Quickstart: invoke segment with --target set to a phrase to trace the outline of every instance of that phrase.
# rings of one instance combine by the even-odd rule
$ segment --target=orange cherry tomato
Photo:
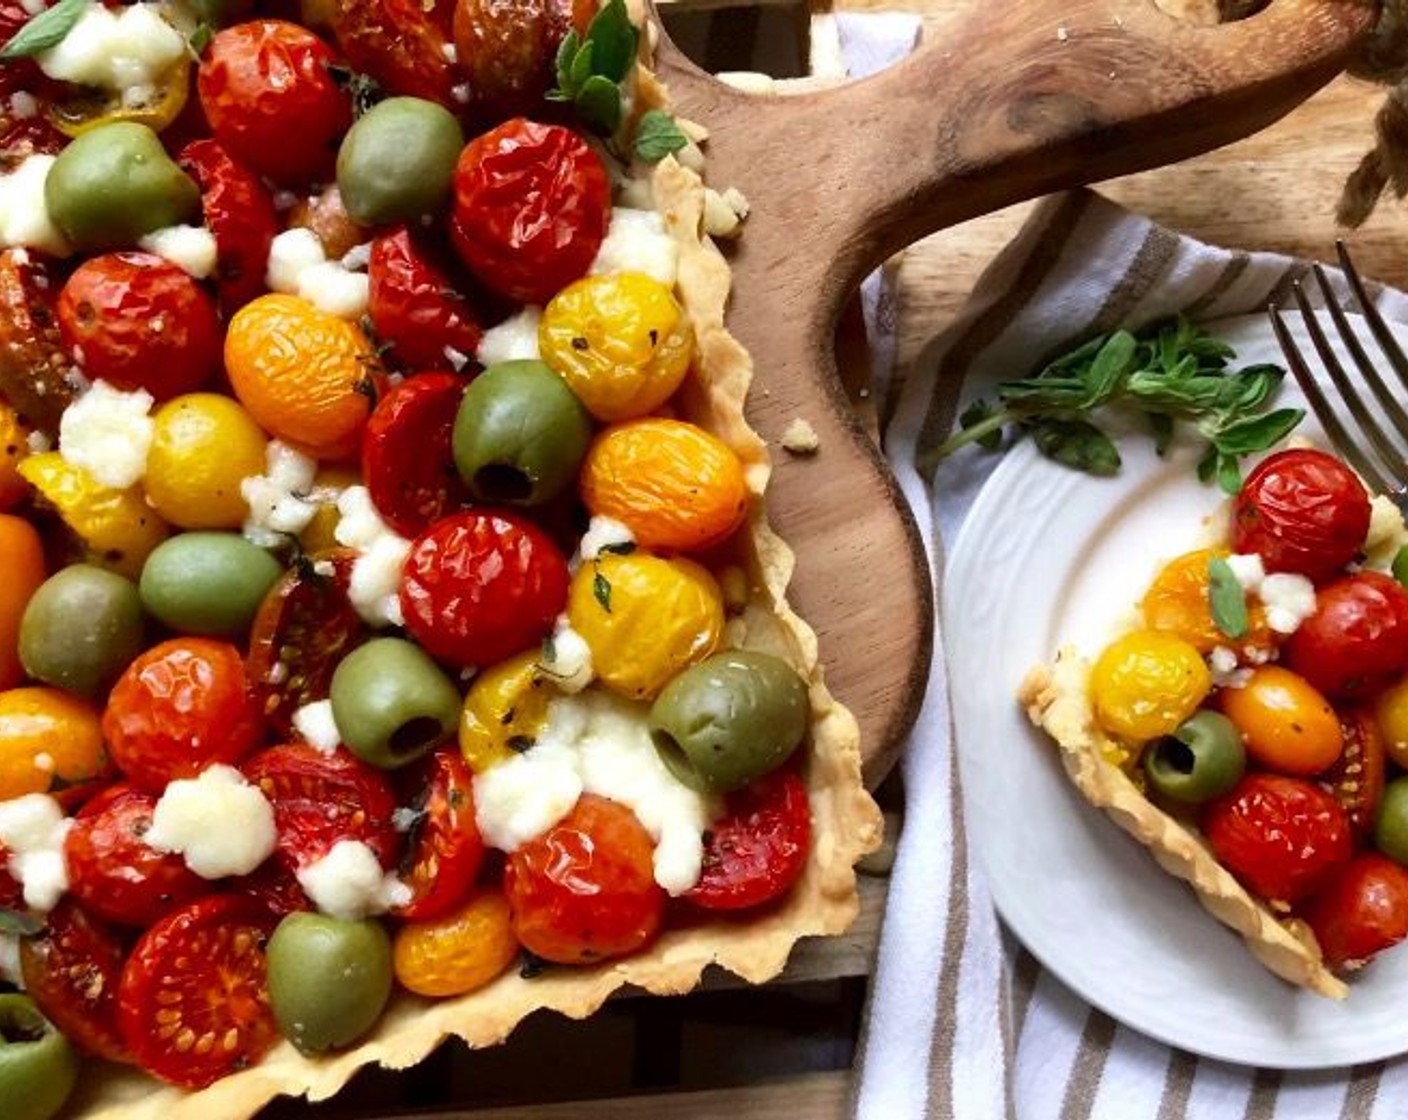
[[[49,792],[55,785],[72,786],[86,782],[105,772],[107,765],[98,711],[89,703],[69,693],[49,687],[23,687],[0,692],[0,802],[27,794]]]
[[[1274,637],[1266,622],[1265,608],[1258,598],[1248,598],[1248,631],[1241,639],[1229,639],[1218,627],[1213,619],[1209,597],[1210,582],[1209,563],[1214,557],[1229,555],[1226,549],[1200,549],[1179,556],[1165,564],[1156,575],[1140,604],[1145,624],[1148,628],[1180,637],[1205,655],[1220,645],[1242,651],[1261,650],[1268,651],[1274,647]]]
[[[1221,696],[1221,708],[1241,734],[1249,756],[1262,767],[1289,775],[1305,777],[1321,774],[1338,760],[1344,747],[1340,719],[1325,697],[1303,678],[1281,666],[1269,665],[1255,669],[1244,687],[1226,689]]]
[[[5,574],[0,583],[0,690],[13,688],[25,678],[18,654],[18,637],[20,622],[29,599],[43,582],[46,574],[42,540],[37,532],[27,521],[15,516],[0,514],[0,570]]]
[[[18,471],[18,465],[29,453],[28,438],[32,430],[19,418],[18,412],[0,400],[0,511],[5,511],[13,508],[28,495],[30,488],[28,483]]]
[[[493,889],[478,892],[449,913],[434,920],[410,922],[397,931],[393,947],[393,969],[399,984],[417,994],[435,997],[463,995],[487,985],[508,968],[518,954],[519,946],[513,932],[508,901],[500,891]]]

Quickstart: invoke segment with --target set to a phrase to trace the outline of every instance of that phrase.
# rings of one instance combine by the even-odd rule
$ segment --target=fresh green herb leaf
[[[622,81],[629,73],[636,56],[639,31],[631,22],[624,0],[611,0],[597,12],[589,25],[584,39],[595,47],[595,65],[592,73],[602,76],[614,84]]]
[[[1239,639],[1247,633],[1249,622],[1245,591],[1226,559],[1215,555],[1209,561],[1209,603],[1213,620],[1220,631],[1230,639]]]
[[[995,451],[1000,447],[1002,439],[1002,423],[995,426],[990,422],[996,418],[1001,419],[990,404],[982,399],[977,399],[970,404],[959,417],[960,427],[971,430],[981,427],[983,430],[974,436],[974,441],[982,448],[989,451]]]
[[[0,908],[0,935],[19,937],[31,936],[41,931],[44,927],[43,921],[35,916],[21,911]]]
[[[584,122],[596,130],[605,134],[613,133],[620,124],[622,113],[622,102],[620,90],[613,82],[600,75],[592,75],[586,78],[575,98],[574,104],[578,114]]]
[[[1076,420],[1044,419],[1031,425],[1031,434],[1039,451],[1055,461],[1096,476],[1109,476],[1118,472],[1121,461],[1118,451],[1107,435],[1088,421]]]
[[[210,23],[202,21],[195,28],[189,37],[188,42],[190,49],[198,60],[214,36],[215,31]]]
[[[607,614],[611,614],[611,603],[612,585],[601,572],[597,571],[594,576],[593,585],[593,593],[596,600]]]
[[[557,85],[546,93],[546,100],[572,104],[583,122],[602,134],[612,134],[620,125],[623,115],[623,100],[619,85],[629,73],[636,56],[639,32],[631,22],[623,0],[610,0],[593,18],[584,37],[570,30],[558,48],[554,61]]]
[[[1208,435],[1219,452],[1225,455],[1237,456],[1264,451],[1288,435],[1304,417],[1304,411],[1297,409],[1281,409],[1273,412],[1249,416],[1229,421]]]
[[[1214,479],[1217,470],[1218,462],[1218,454],[1215,448],[1209,447],[1198,463],[1196,469],[1199,481],[1206,484]]]
[[[672,116],[661,109],[652,109],[643,114],[638,124],[634,145],[634,155],[643,162],[654,163],[683,148],[689,143],[688,137],[681,131]]]
[[[577,51],[567,71],[568,82],[564,87],[575,99],[579,94],[584,83],[594,72],[592,65],[595,45],[589,38]]]
[[[1242,480],[1238,458],[1232,455],[1219,452],[1217,462],[1217,481],[1220,489],[1229,496],[1234,496],[1241,490]]]
[[[570,28],[558,48],[555,59],[555,72],[559,86],[565,91],[569,84],[572,64],[580,45],[580,38],[575,28]]]
[[[28,21],[0,50],[0,61],[5,61],[30,57],[58,45],[79,21],[87,8],[87,0],[60,0],[54,6],[43,11]]]

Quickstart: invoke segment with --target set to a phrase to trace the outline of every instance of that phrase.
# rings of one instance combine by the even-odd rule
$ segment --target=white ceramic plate
[[[1085,999],[1138,1031],[1197,1053],[1244,1064],[1289,1068],[1330,1068],[1408,1052],[1408,946],[1385,954],[1355,983],[1342,1003],[1294,989],[1257,964],[1236,936],[1205,912],[1188,887],[1161,871],[1142,847],[1082,799],[1065,778],[1051,743],[1029,725],[1013,697],[1025,672],[1070,641],[1092,654],[1133,620],[1134,605],[1161,562],[1194,546],[1221,494],[1195,480],[1196,452],[1187,446],[1161,461],[1144,434],[1121,440],[1124,469],[1113,479],[1097,479],[1055,466],[1023,443],[1010,452],[980,493],[951,551],[945,581],[943,623],[970,840],[988,874],[998,910],[1009,926],[1043,964]],[[1264,317],[1228,319],[1212,328],[1235,347],[1239,364],[1282,360]],[[1289,377],[1278,404],[1300,402]],[[1308,417],[1300,432],[1315,437],[1319,430]]]

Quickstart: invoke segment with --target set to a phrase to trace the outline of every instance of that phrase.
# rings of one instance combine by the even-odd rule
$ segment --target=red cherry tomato
[[[1318,889],[1350,858],[1352,847],[1348,817],[1334,796],[1308,781],[1265,773],[1246,775],[1230,793],[1204,806],[1201,828],[1217,860],[1254,893],[1269,901],[1293,904]]]
[[[22,884],[10,874],[7,866],[11,853],[4,843],[0,841],[0,910],[18,911],[25,908]]]
[[[1232,546],[1236,553],[1258,553],[1268,571],[1301,573],[1318,583],[1335,575],[1356,556],[1366,540],[1371,506],[1363,486],[1351,469],[1332,455],[1312,449],[1282,451],[1266,458],[1247,478],[1233,505]]]
[[[431,758],[429,778],[420,810],[424,814],[412,830],[400,877],[412,892],[412,900],[394,911],[396,917],[407,920],[428,920],[442,917],[466,899],[473,890],[486,852],[476,824],[472,772],[456,747],[437,751]]]
[[[210,891],[208,882],[190,870],[180,855],[158,852],[143,841],[150,828],[157,798],[122,782],[109,788],[84,805],[66,838],[64,852],[70,879],[70,893],[91,912],[117,924],[144,927],[161,915]]]
[[[537,109],[553,82],[555,57],[568,30],[575,30],[579,38],[585,35],[598,6],[591,0],[519,0],[509,5],[498,0],[456,0],[453,27],[458,64],[473,95],[474,107],[481,116],[497,119]]]
[[[1326,886],[1308,900],[1301,913],[1315,935],[1326,964],[1331,968],[1360,966],[1382,950],[1397,944],[1408,937],[1408,870],[1378,853],[1368,852],[1357,856]]]
[[[256,901],[239,895],[223,894],[199,900],[161,919],[140,938],[123,970],[119,988],[121,1030],[140,1067],[173,1084],[196,1090],[258,1061],[278,1039],[278,1029],[268,1002],[265,947],[274,920]]]
[[[368,844],[385,868],[393,866],[399,839],[391,819],[398,803],[387,775],[341,748],[327,755],[301,743],[271,747],[257,754],[242,768],[249,781],[260,788],[273,807],[278,838],[277,856],[283,865],[293,872],[323,857],[340,840],[355,840]]]
[[[350,98],[335,82],[330,67],[337,61],[331,49],[313,33],[293,23],[277,20],[258,20],[229,26],[215,35],[201,58],[197,78],[198,95],[216,139],[233,157],[257,173],[284,185],[300,185],[330,170],[341,137],[352,122]]]
[[[811,812],[805,783],[793,770],[777,770],[726,796],[724,816],[712,823],[706,835],[703,869],[699,882],[681,897],[700,907],[719,910],[736,910],[763,905],[782,896],[795,884],[805,868],[811,846]]]
[[[74,900],[65,898],[48,914],[45,929],[20,941],[21,972],[26,990],[41,1011],[70,1041],[89,1053],[111,1061],[128,1062],[134,1061],[118,1023],[118,986],[129,947],[122,932],[84,911]]]
[[[464,108],[453,92],[462,79],[447,56],[454,8],[453,0],[340,0],[331,17],[336,40],[352,67],[372,78],[389,94],[420,97],[457,111]]]
[[[189,143],[179,152],[178,163],[201,189],[204,222],[215,237],[218,261],[216,279],[221,309],[227,318],[246,303],[264,292],[269,247],[280,226],[270,192],[255,174],[234,160],[215,140],[203,139]]]
[[[1319,783],[1329,789],[1345,809],[1354,837],[1362,841],[1373,828],[1385,787],[1387,754],[1382,732],[1372,710],[1351,709],[1339,713],[1343,742],[1343,750],[1337,762],[1318,779]]]
[[[522,302],[544,303],[563,287],[585,274],[603,242],[610,212],[610,181],[599,158],[581,137],[569,129],[516,118],[471,141],[461,154],[455,173],[455,197],[451,227],[456,250],[474,274],[491,290]]]
[[[391,346],[387,354],[408,369],[443,368],[452,362],[451,350],[472,359],[483,335],[478,317],[463,294],[457,291],[447,272],[428,247],[412,238],[404,226],[373,240],[369,263],[369,314],[377,341]]]
[[[1331,699],[1350,700],[1366,697],[1396,680],[1408,667],[1408,593],[1397,581],[1381,573],[1365,571],[1337,580],[1317,590],[1316,612],[1304,620],[1283,648],[1284,661]]]
[[[464,378],[449,373],[428,373],[412,376],[382,396],[368,420],[363,443],[362,473],[372,500],[381,516],[401,535],[412,537],[424,531],[429,525],[464,506],[470,497],[454,463],[451,448],[452,427],[466,383]]]
[[[170,780],[194,776],[211,763],[238,764],[260,741],[263,728],[258,703],[250,689],[240,652],[230,643],[198,638],[176,638],[153,647],[130,664],[111,691],[102,719],[102,730],[112,759],[135,786],[159,794]]]
[[[297,880],[295,873],[279,860],[267,860],[252,873],[229,880],[228,886],[231,891],[253,898],[277,919],[292,913],[317,909]]]
[[[270,729],[283,739],[295,737],[292,716],[301,706],[328,698],[332,675],[341,659],[365,638],[367,631],[346,593],[356,556],[352,551],[339,549],[300,561],[280,578],[266,595],[252,625],[246,671]],[[318,569],[325,561],[333,565],[332,575],[320,574]]]
[[[408,631],[431,655],[459,666],[489,665],[541,642],[566,604],[569,575],[564,557],[549,537],[534,524],[515,515],[474,510],[440,520],[415,540],[404,568],[400,599]]]
[[[217,370],[221,356],[220,325],[214,302],[197,281],[182,269],[160,257],[144,252],[118,252],[91,258],[78,267],[61,290],[58,302],[59,325],[65,348],[76,357],[85,375],[125,390],[145,389],[160,401],[197,389]]]
[[[653,939],[662,921],[666,895],[653,878],[653,842],[633,812],[622,804],[586,793],[567,816],[541,836],[518,848],[507,860],[503,885],[511,907],[513,931],[523,947],[545,960],[566,964],[586,964],[635,952]]]
[[[62,344],[56,309],[59,283],[49,261],[34,250],[6,249],[0,252],[0,396],[33,425],[56,435],[63,410],[75,399],[77,390],[70,372],[74,363]]]
[[[69,138],[55,128],[46,116],[39,115],[26,118],[6,117],[0,127],[0,174],[10,174],[32,154],[56,155],[68,142]],[[3,92],[3,86],[0,86],[0,97],[13,96]],[[9,67],[0,68],[0,74]]]

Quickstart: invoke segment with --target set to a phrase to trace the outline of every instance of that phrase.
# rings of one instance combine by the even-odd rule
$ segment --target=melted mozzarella
[[[156,851],[180,854],[188,868],[204,879],[214,879],[251,873],[276,849],[277,837],[273,807],[259,788],[249,783],[236,768],[216,763],[193,778],[170,781],[155,806],[151,825],[144,837],[145,843]]]
[[[70,885],[64,855],[64,842],[73,822],[67,818],[57,800],[45,794],[33,793],[0,803],[0,842],[10,851],[6,869],[22,886],[25,905],[35,910],[46,912],[53,908]]]
[[[305,891],[321,912],[343,920],[356,920],[381,913],[411,901],[411,890],[393,875],[385,872],[372,849],[363,842],[345,839],[337,842],[323,857],[300,868],[296,877]]]
[[[156,430],[150,413],[155,400],[144,390],[127,392],[116,389],[102,381],[97,381],[65,410],[60,419],[59,451],[65,461],[87,471],[98,484],[115,489],[125,489],[140,481],[145,474],[148,455]]]

